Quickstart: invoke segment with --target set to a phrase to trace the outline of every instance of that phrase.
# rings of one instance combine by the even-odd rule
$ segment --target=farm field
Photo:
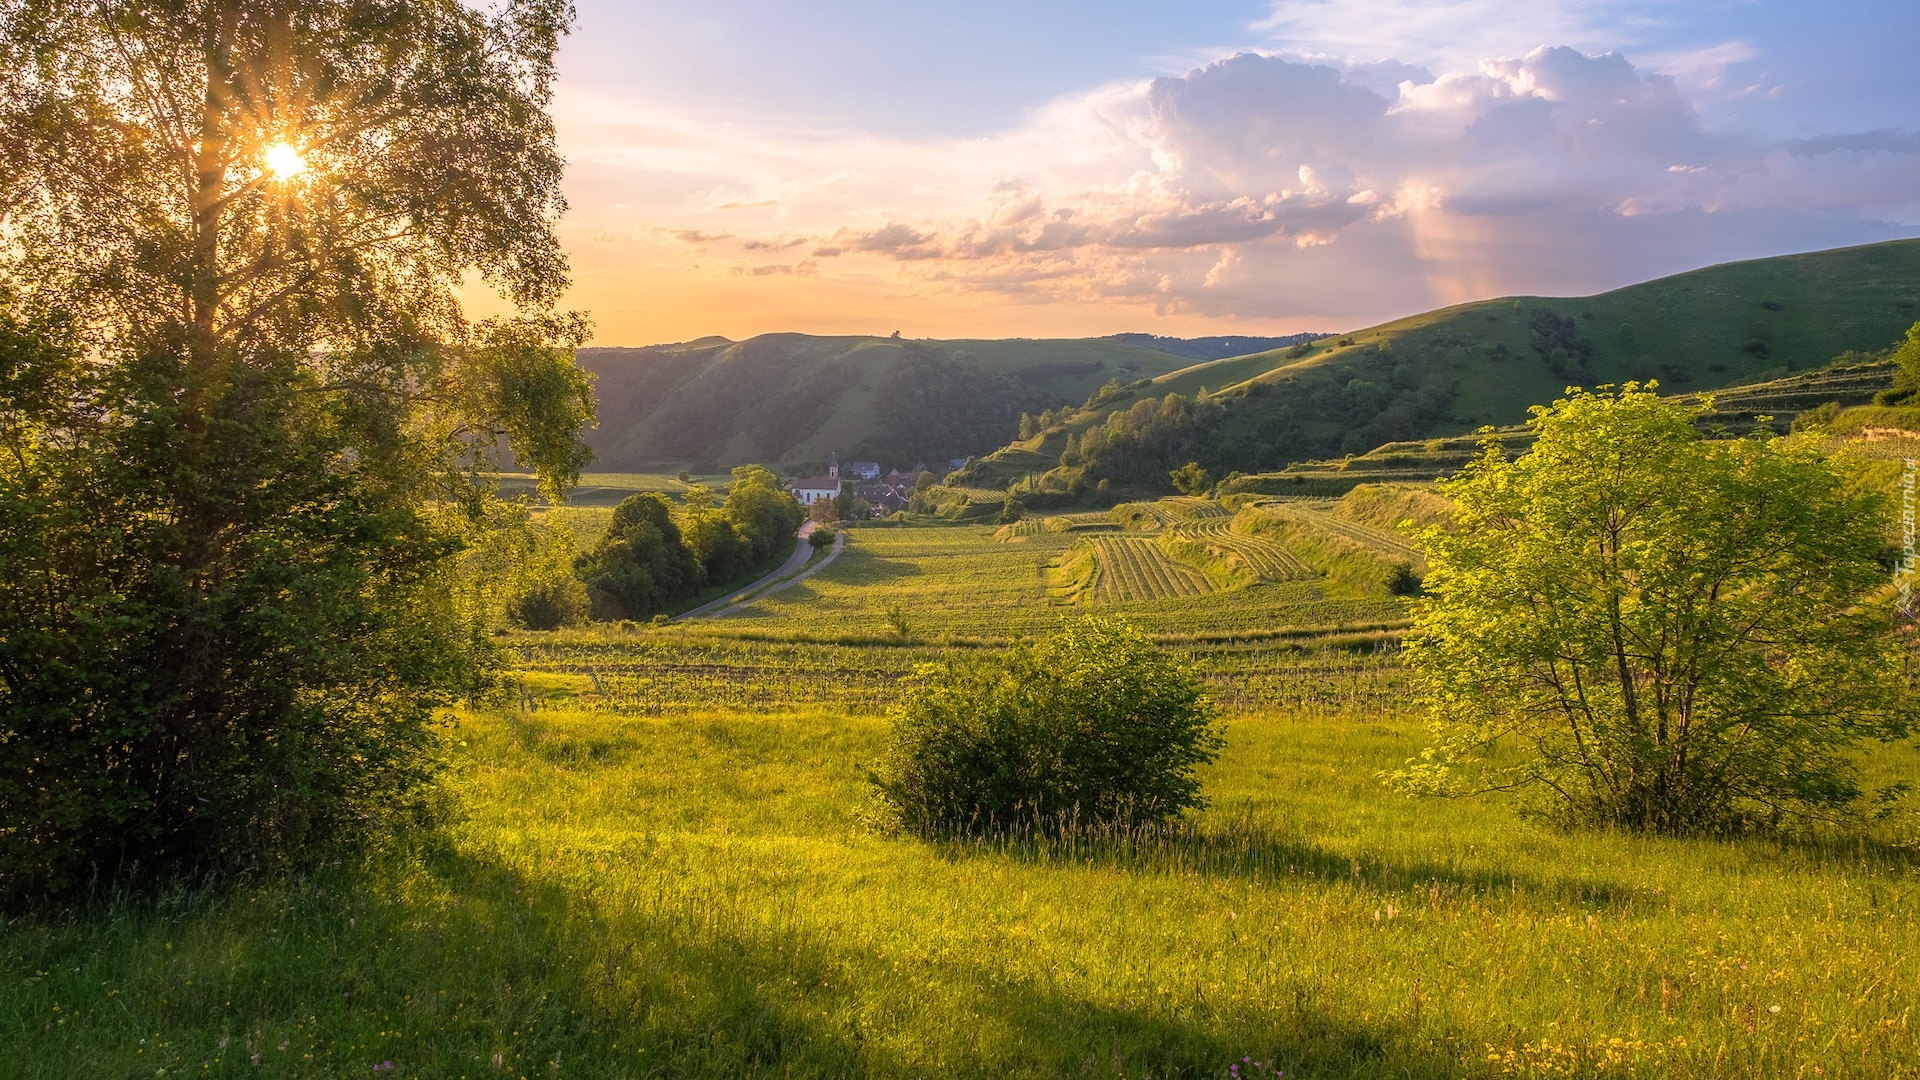
[[[1169,558],[1152,539],[1138,536],[1097,537],[1091,541],[1100,563],[1098,597],[1109,603],[1137,600],[1175,599],[1206,594],[1214,590],[1203,576]]]
[[[1265,539],[1232,532],[1231,519],[1213,517],[1196,521],[1179,523],[1173,530],[1174,535],[1192,540],[1238,558],[1264,581],[1283,581],[1307,578],[1313,576],[1310,568],[1284,546]]]
[[[566,708],[465,714],[455,732],[456,812],[431,838],[294,881],[118,904],[108,919],[15,922],[0,929],[0,967],[11,983],[0,1039],[15,1050],[2,1071],[31,1076],[1064,1076],[1252,1076],[1326,1077],[1913,1077],[1919,1068],[1920,876],[1911,856],[1877,846],[1647,840],[1528,826],[1497,802],[1414,802],[1381,790],[1371,777],[1418,749],[1419,725],[1385,694],[1363,701],[1237,712],[1227,725],[1228,752],[1206,775],[1213,808],[1168,831],[936,844],[881,835],[862,825],[863,766],[877,754],[885,721],[857,708],[746,709],[639,716]],[[1311,660],[1273,686],[1323,674]]]
[[[1407,537],[1386,530],[1345,519],[1331,512],[1332,503],[1296,502],[1266,504],[1261,508],[1263,512],[1306,520],[1316,528],[1330,532],[1366,547],[1384,551],[1389,554],[1409,559],[1420,558],[1419,548]]]
[[[858,528],[849,531],[849,545],[835,564],[806,582],[731,617],[727,622],[760,636],[824,638],[896,636],[888,613],[901,613],[913,637],[955,636],[993,640],[1044,631],[1074,611],[1095,609],[1122,614],[1148,632],[1163,637],[1248,634],[1307,628],[1323,630],[1400,624],[1407,618],[1404,601],[1328,590],[1318,580],[1288,580],[1222,594],[1192,568],[1167,556],[1150,535],[1091,531],[1051,532],[1039,527],[950,526],[918,528]],[[1099,564],[1090,588],[1074,593],[1082,601],[1065,607],[1049,568],[1067,558],[1076,544],[1092,546]]]

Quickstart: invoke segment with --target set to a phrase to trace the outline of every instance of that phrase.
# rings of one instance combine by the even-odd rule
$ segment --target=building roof
[[[841,480],[831,475],[821,475],[792,481],[788,487],[793,490],[838,490],[842,484]]]

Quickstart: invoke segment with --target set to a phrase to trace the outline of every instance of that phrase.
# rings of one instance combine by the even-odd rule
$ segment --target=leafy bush
[[[1551,372],[1560,378],[1571,381],[1584,381],[1591,377],[1592,343],[1579,336],[1574,320],[1543,307],[1530,313],[1528,322],[1532,346]]]
[[[548,631],[578,625],[586,621],[591,606],[587,589],[577,578],[556,576],[535,583],[512,599],[508,616],[517,625],[529,630]]]
[[[918,834],[984,833],[1011,828],[1057,829],[1074,823],[1155,822],[1204,805],[1196,769],[1214,759],[1223,742],[1213,728],[1215,710],[1191,665],[1159,650],[1141,633],[1119,619],[1088,617],[1066,625],[1036,645],[1020,643],[1004,654],[953,659],[921,668],[909,699],[896,716],[888,750],[872,779],[892,824]]]
[[[1411,564],[1406,561],[1395,564],[1388,574],[1385,584],[1389,594],[1397,596],[1411,596],[1421,594],[1423,581],[1414,571]]]
[[[1212,475],[1197,462],[1190,461],[1183,466],[1170,471],[1169,475],[1176,490],[1183,494],[1191,496],[1203,496],[1212,488],[1213,482]]]
[[[1790,430],[1797,433],[1815,428],[1824,428],[1831,425],[1841,411],[1838,401],[1831,401],[1801,412],[1791,421]]]
[[[594,550],[580,559],[578,570],[588,585],[612,600],[620,618],[645,618],[678,598],[697,591],[705,570],[685,540],[673,517],[671,505],[659,494],[646,493],[627,497],[615,508],[609,529]]]

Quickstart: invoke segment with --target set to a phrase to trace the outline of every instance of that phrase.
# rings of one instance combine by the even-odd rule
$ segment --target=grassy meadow
[[[1344,499],[1228,508],[1183,500],[1010,527],[854,528],[844,554],[815,577],[722,620],[514,635],[512,706],[482,705],[448,716],[445,802],[433,827],[293,880],[183,883],[160,896],[104,897],[85,912],[21,917],[0,928],[0,1076],[791,1077],[1920,1077],[1920,836],[1894,822],[1867,840],[1677,840],[1555,830],[1498,801],[1411,801],[1377,782],[1424,745],[1396,642],[1406,603],[1365,584],[1363,570],[1404,554],[1404,540],[1378,524],[1418,495],[1382,487]],[[1226,753],[1204,773],[1211,807],[1169,828],[929,843],[874,827],[864,770],[880,756],[891,707],[916,664],[1046,630],[1082,610],[1119,611],[1194,660],[1225,712]],[[1867,759],[1874,781],[1920,776],[1911,746]],[[1184,568],[1187,595],[1153,592],[1167,568]]]
[[[1227,726],[1230,749],[1207,775],[1213,808],[1167,832],[935,844],[880,835],[863,824],[863,764],[877,754],[885,720],[861,711],[679,712],[653,718],[567,710],[463,715],[454,734],[457,814],[433,836],[297,881],[123,902],[87,920],[16,922],[0,938],[9,987],[0,1073],[41,1076],[332,1076],[391,1071],[394,1076],[1202,1076],[1265,1076],[1910,1076],[1920,1072],[1913,1008],[1920,1003],[1920,874],[1912,856],[1884,846],[1654,840],[1549,831],[1492,802],[1416,803],[1382,791],[1372,777],[1419,746],[1419,724],[1379,699],[1375,703],[1236,714]]]

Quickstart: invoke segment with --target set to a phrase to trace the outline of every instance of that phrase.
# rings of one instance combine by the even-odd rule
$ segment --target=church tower
[[[837,482],[839,478],[839,467],[837,461],[837,456],[834,452],[830,452],[828,475],[829,478]]]

